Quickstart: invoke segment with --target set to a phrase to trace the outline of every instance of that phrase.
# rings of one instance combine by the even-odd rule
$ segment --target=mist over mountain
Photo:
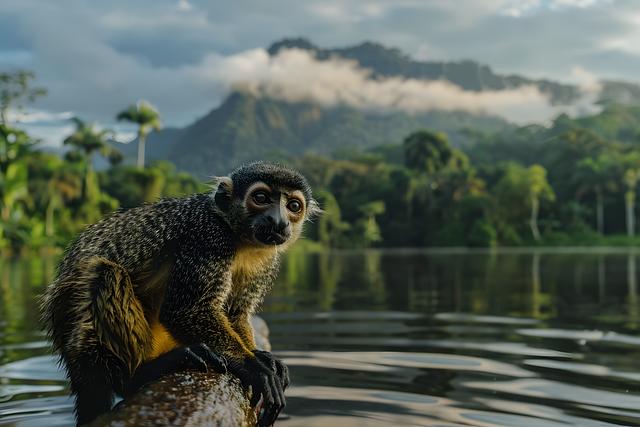
[[[361,67],[372,70],[374,77],[399,77],[424,80],[446,80],[467,91],[506,90],[531,85],[538,87],[542,92],[550,96],[553,104],[568,105],[578,100],[582,95],[581,88],[577,85],[558,82],[546,79],[533,79],[514,74],[501,75],[494,72],[490,66],[471,60],[465,60],[453,62],[433,61],[417,61],[397,48],[387,47],[381,44],[367,41],[352,47],[328,49],[318,47],[304,38],[290,38],[273,43],[268,49],[269,54],[273,56],[286,49],[299,49],[309,51],[319,60],[328,60],[333,57],[355,60]],[[633,83],[605,80],[601,80],[599,90],[598,103],[623,102],[636,102],[640,100],[640,86]]]
[[[581,86],[514,75],[498,75],[488,66],[472,61],[449,62],[417,61],[397,49],[370,42],[351,47],[335,49],[318,48],[306,39],[286,39],[271,45],[266,52],[276,61],[289,52],[303,52],[301,72],[316,67],[307,78],[324,77],[332,68],[316,70],[318,65],[338,66],[338,72],[322,82],[310,81],[306,84],[304,74],[288,86],[289,75],[283,74],[279,63],[271,64],[270,77],[255,82],[241,76],[230,94],[222,104],[194,123],[183,128],[169,128],[150,136],[147,145],[147,159],[168,159],[182,169],[202,177],[223,173],[245,161],[296,156],[308,152],[337,156],[350,151],[401,142],[406,135],[417,129],[426,128],[447,133],[455,145],[465,143],[467,129],[487,133],[504,131],[516,126],[507,119],[517,108],[522,108],[521,116],[533,115],[542,108],[547,116],[568,112],[579,115],[583,108],[592,112],[601,105],[617,102],[633,103],[640,100],[640,86],[630,83],[605,81],[592,84],[588,92]],[[126,157],[135,157],[135,142],[123,147]],[[332,79],[338,80],[346,75],[344,81],[332,87]],[[392,98],[397,89],[397,99]]]

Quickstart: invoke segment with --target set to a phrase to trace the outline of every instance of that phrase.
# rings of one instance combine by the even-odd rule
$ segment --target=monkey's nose
[[[279,221],[275,224],[274,229],[274,231],[279,234],[287,234],[289,223],[284,221]]]

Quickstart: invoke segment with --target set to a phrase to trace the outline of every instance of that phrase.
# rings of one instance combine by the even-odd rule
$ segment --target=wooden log
[[[256,425],[256,413],[250,406],[247,394],[243,390],[238,379],[230,374],[207,373],[188,371],[165,376],[157,381],[146,385],[133,396],[121,402],[110,412],[101,416],[91,424],[92,427],[105,426],[115,427],[176,426],[202,427],[206,426],[227,427],[252,427]],[[269,351],[271,347],[268,338],[269,330],[264,320],[254,316],[252,323],[258,348]]]

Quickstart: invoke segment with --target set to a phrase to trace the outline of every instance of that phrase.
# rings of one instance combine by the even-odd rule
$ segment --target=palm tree
[[[93,156],[97,151],[106,157],[112,157],[117,150],[111,147],[108,142],[113,136],[113,131],[106,129],[100,129],[94,124],[89,124],[78,118],[72,119],[76,126],[76,130],[62,142],[66,145],[70,145],[75,149],[67,154],[67,160],[84,160],[85,164],[83,192],[83,198],[86,200],[91,194],[93,187]]]
[[[154,130],[158,131],[162,128],[162,124],[158,110],[152,105],[146,101],[142,100],[130,106],[125,110],[120,112],[117,116],[117,120],[123,120],[138,124],[138,149],[137,166],[144,169],[145,157],[145,144],[146,138],[150,132]]]

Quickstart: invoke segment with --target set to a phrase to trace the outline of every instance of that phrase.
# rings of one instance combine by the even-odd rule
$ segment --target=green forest
[[[640,242],[636,235],[636,195],[640,178],[640,152],[636,148],[640,140],[640,107],[609,104],[598,114],[575,119],[560,114],[549,126],[532,125],[492,132],[463,128],[467,143],[455,147],[444,133],[419,128],[399,140],[370,149],[343,149],[333,157],[309,153],[294,158],[281,153],[279,159],[306,174],[325,213],[308,226],[307,239],[323,246],[344,248],[469,246],[474,247],[550,245],[632,245]],[[207,190],[208,186],[165,160],[144,164],[145,140],[149,134],[161,128],[160,113],[143,100],[114,113],[114,117],[137,125],[137,163],[129,166],[113,142],[113,132],[93,123],[74,118],[75,131],[64,139],[65,155],[41,151],[38,141],[9,121],[8,112],[47,94],[45,89],[33,87],[34,74],[22,71],[0,75],[0,250],[13,253],[62,248],[87,225],[118,209],[125,209],[163,197],[179,196]],[[97,156],[107,159],[109,166],[96,171],[94,164]],[[211,171],[212,175],[228,171]]]

